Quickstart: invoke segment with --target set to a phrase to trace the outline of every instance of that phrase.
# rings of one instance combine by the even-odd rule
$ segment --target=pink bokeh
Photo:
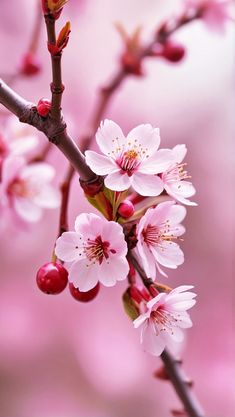
[[[166,283],[175,287],[182,284],[193,284],[198,295],[197,303],[191,314],[195,327],[188,331],[183,353],[185,369],[195,382],[195,390],[209,417],[232,417],[235,413],[235,400],[233,385],[235,371],[234,354],[233,300],[234,286],[234,224],[235,220],[234,185],[234,88],[234,27],[230,22],[223,36],[212,33],[200,22],[195,22],[179,31],[175,38],[187,47],[187,56],[181,64],[173,65],[161,60],[148,59],[145,63],[146,77],[126,80],[112,101],[106,115],[121,125],[126,133],[133,127],[141,123],[150,123],[161,128],[162,148],[172,147],[179,143],[185,143],[188,148],[187,163],[197,190],[195,199],[199,204],[197,208],[189,208],[185,223],[187,230],[183,244],[186,262],[175,271],[170,271]],[[58,211],[46,212],[42,222],[25,230],[10,229],[1,233],[0,321],[0,417],[154,417],[159,416],[170,417],[170,408],[179,407],[179,401],[170,384],[153,379],[153,372],[161,365],[161,361],[142,352],[137,334],[122,308],[121,297],[126,285],[122,282],[113,288],[104,288],[94,301],[86,305],[76,302],[67,291],[57,296],[46,296],[37,289],[34,277],[39,266],[49,261],[58,227]],[[181,1],[137,0],[111,0],[83,1],[71,0],[64,10],[62,21],[70,18],[72,25],[71,39],[62,59],[65,89],[63,109],[67,119],[71,120],[71,130],[76,137],[84,130],[95,101],[99,86],[106,81],[115,70],[121,49],[120,37],[114,27],[114,22],[121,21],[130,32],[140,23],[143,27],[143,37],[149,38],[158,24],[167,16],[179,12]],[[6,0],[1,0],[0,26],[1,42],[0,52],[1,74],[8,73],[18,66],[26,47],[33,22],[36,0],[17,0],[17,6]],[[39,57],[43,65],[43,71],[38,77],[18,80],[15,84],[16,91],[35,103],[43,96],[49,96],[50,67],[46,44],[45,30],[43,26],[39,49]],[[70,224],[72,229],[76,215],[91,208],[85,200],[75,177],[71,193]],[[55,148],[48,158],[58,170],[57,185],[62,181],[66,166],[63,156]]]

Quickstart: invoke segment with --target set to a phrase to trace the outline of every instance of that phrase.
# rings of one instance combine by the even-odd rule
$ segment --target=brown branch
[[[197,399],[194,394],[191,388],[192,384],[186,376],[183,370],[180,362],[176,359],[165,349],[163,353],[161,354],[161,358],[163,362],[168,376],[171,382],[174,387],[177,394],[181,400],[184,406],[186,412],[188,413],[189,417],[204,417],[205,415],[203,410]]]
[[[205,415],[199,403],[192,390],[192,382],[186,376],[181,367],[181,361],[175,358],[165,349],[163,353],[161,354],[161,358],[164,364],[166,371],[168,377],[174,387],[177,394],[184,406],[185,410],[188,414],[189,417],[202,417]],[[154,281],[150,278],[147,277],[143,269],[136,258],[133,254],[129,252],[128,256],[143,282],[146,287],[150,290],[153,285],[155,285]]]
[[[51,53],[52,79],[51,87],[52,97],[51,117],[57,120],[61,119],[61,108],[62,96],[64,89],[62,82],[61,62],[62,52],[55,55]],[[47,32],[48,44],[55,45],[56,43],[55,22],[55,18],[51,15],[44,15],[45,20]]]
[[[9,110],[9,111],[17,116],[21,122],[29,124],[33,126],[38,130],[43,132],[46,135],[50,142],[54,143],[63,153],[72,165],[74,169],[78,172],[82,179],[87,180],[92,180],[96,177],[94,174],[86,164],[84,156],[76,144],[67,132],[66,125],[62,118],[59,121],[52,118],[50,115],[46,118],[41,117],[37,112],[36,107],[31,103],[27,101],[9,87],[0,79],[0,103]]]

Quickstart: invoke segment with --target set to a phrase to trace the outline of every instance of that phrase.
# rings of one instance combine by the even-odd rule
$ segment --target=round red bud
[[[26,76],[32,76],[38,74],[41,70],[41,66],[33,54],[29,53],[27,53],[27,54],[23,56],[21,66],[20,73]]]
[[[50,100],[43,98],[41,99],[40,99],[37,105],[37,111],[40,116],[45,117],[47,116],[51,108],[51,104]]]
[[[172,41],[168,41],[163,45],[162,56],[163,57],[167,60],[173,63],[175,63],[179,62],[184,58],[185,54],[186,51],[184,46],[178,43],[176,43]]]
[[[44,264],[42,267],[40,267],[37,273],[36,280],[39,289],[43,292],[47,294],[58,294],[62,292],[66,288],[68,281],[68,273],[66,269],[60,264],[53,262]]]
[[[84,302],[88,302],[94,299],[97,295],[100,289],[100,285],[99,282],[98,282],[95,287],[90,290],[86,292],[82,292],[77,288],[74,287],[73,283],[69,283],[69,289],[72,296],[78,301]]]
[[[121,217],[126,218],[130,218],[134,213],[134,206],[132,202],[130,200],[126,199],[119,205],[118,209],[118,213]]]

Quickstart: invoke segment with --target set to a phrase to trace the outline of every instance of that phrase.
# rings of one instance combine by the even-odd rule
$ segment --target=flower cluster
[[[38,145],[38,138],[31,133],[31,129],[19,126],[17,122],[14,120],[9,120],[4,131],[0,136],[0,204],[1,220],[4,221],[4,213],[10,212],[12,216],[11,220],[19,222],[35,222],[40,220],[44,208],[57,208],[60,203],[60,193],[50,184],[55,174],[54,168],[49,164],[42,162],[30,162],[28,158],[31,152],[36,150]]]
[[[143,124],[134,128],[125,136],[120,127],[111,120],[104,120],[96,133],[96,141],[103,155],[91,150],[85,152],[87,165],[104,180],[104,188],[99,190],[92,198],[87,194],[88,199],[106,218],[102,218],[94,214],[80,214],[75,220],[75,231],[64,232],[57,240],[54,253],[62,261],[67,263],[69,282],[80,294],[93,291],[97,294],[97,285],[102,284],[109,287],[127,278],[131,284],[130,301],[136,312],[134,327],[141,327],[141,341],[147,351],[155,355],[160,355],[165,347],[170,345],[171,340],[181,341],[183,337],[182,329],[192,326],[187,310],[193,306],[195,294],[188,291],[193,286],[181,286],[172,290],[167,287],[160,294],[155,283],[158,274],[167,275],[161,267],[175,269],[184,262],[184,254],[179,246],[178,241],[185,230],[181,223],[186,215],[186,208],[178,203],[189,205],[197,205],[188,199],[196,193],[185,168],[187,164],[182,162],[187,152],[186,145],[178,145],[171,149],[159,149],[160,141],[159,129],[153,127],[149,124]],[[137,256],[148,282],[152,282],[150,288],[145,289],[145,293],[136,287],[135,270],[130,260]],[[140,208],[134,206],[133,202],[139,199],[141,203]]]

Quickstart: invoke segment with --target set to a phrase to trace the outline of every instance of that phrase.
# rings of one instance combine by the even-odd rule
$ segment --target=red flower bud
[[[66,288],[68,281],[68,273],[66,269],[62,265],[52,262],[51,262],[44,265],[38,270],[36,278],[37,284],[39,289],[43,292],[47,294],[58,294],[62,292]]]
[[[132,202],[130,200],[126,199],[119,205],[118,212],[121,217],[126,218],[130,218],[134,213],[134,206]]]
[[[163,45],[163,49],[161,55],[163,57],[167,60],[174,63],[180,62],[184,57],[186,52],[184,46],[180,44],[176,43],[172,41],[168,41]]]
[[[51,102],[47,99],[44,98],[40,99],[37,105],[37,111],[40,116],[45,117],[47,116],[51,108]]]
[[[22,62],[20,70],[20,73],[26,76],[31,76],[35,75],[39,73],[41,69],[41,65],[39,63],[36,59],[35,56],[30,53],[28,53],[22,57]]]
[[[72,296],[78,301],[84,302],[88,302],[94,299],[97,295],[100,289],[100,286],[99,281],[96,286],[90,290],[86,292],[82,292],[78,289],[74,287],[73,283],[70,283],[69,285],[69,289]]]

